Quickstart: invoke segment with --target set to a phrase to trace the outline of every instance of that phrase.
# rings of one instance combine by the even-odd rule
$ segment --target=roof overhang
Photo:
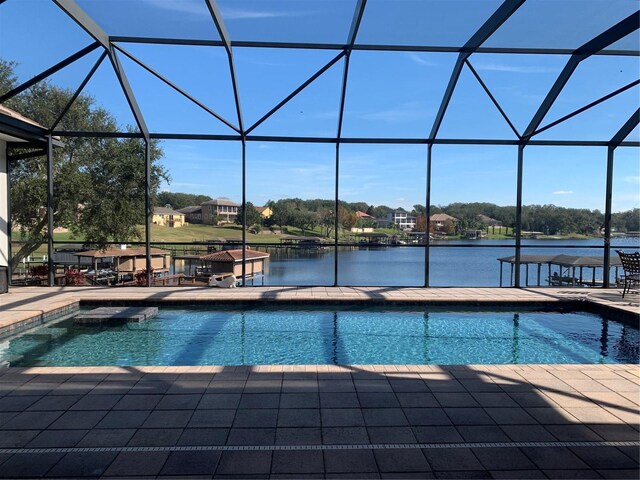
[[[12,110],[0,105],[0,140],[4,140],[8,143],[15,143],[20,144],[14,146],[27,146],[22,144],[29,143],[27,144],[47,145],[49,131],[48,133],[47,129],[28,118]],[[53,142],[54,146],[63,146],[63,144],[59,139],[54,137]]]

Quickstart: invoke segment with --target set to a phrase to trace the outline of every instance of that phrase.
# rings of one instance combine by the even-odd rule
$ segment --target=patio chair
[[[621,250],[616,250],[620,258],[624,272],[624,276],[623,281],[624,281],[622,297],[631,290],[632,287],[640,285],[640,252],[626,253]]]

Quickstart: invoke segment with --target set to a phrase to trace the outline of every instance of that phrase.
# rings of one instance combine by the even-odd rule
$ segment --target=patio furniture
[[[640,283],[640,252],[626,253],[621,250],[616,250],[620,258],[624,272],[623,282],[624,281],[622,297],[631,290],[632,287],[637,287]]]

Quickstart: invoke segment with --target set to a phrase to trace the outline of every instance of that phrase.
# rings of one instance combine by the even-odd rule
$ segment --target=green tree
[[[246,202],[246,223],[247,227],[255,225],[262,225],[262,217],[251,202]],[[242,206],[238,208],[238,213],[235,219],[235,223],[241,226],[243,222],[244,212]]]
[[[141,225],[145,222],[144,142],[137,138],[83,138],[63,137],[64,146],[55,148],[53,159],[54,181],[53,214],[55,226],[68,228],[75,237],[102,248],[110,242],[124,242],[142,239]],[[34,252],[47,238],[47,217],[45,209],[47,202],[46,158],[36,157],[11,163],[12,223],[20,229],[24,243],[12,254],[11,271],[27,256]],[[47,82],[40,82],[24,93],[9,100],[6,105],[45,126],[51,126],[74,92],[51,85]],[[78,97],[57,128],[61,130],[105,132],[119,130],[116,121],[106,109],[96,106],[93,98],[83,94]],[[152,203],[162,180],[169,181],[167,173],[159,163],[163,153],[157,142],[150,143]],[[17,81],[12,71],[16,64],[0,60],[0,92],[12,89]]]
[[[174,192],[162,191],[157,194],[155,206],[163,207],[166,205],[170,205],[175,211],[189,206],[198,206],[205,202],[212,200],[211,196]]]

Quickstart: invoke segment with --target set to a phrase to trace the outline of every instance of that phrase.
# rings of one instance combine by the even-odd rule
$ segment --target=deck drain
[[[444,449],[477,448],[499,448],[581,447],[640,447],[640,441],[607,441],[595,442],[505,442],[483,443],[450,443],[446,444],[432,443],[408,444],[366,444],[344,445],[262,445],[250,446],[246,445],[206,446],[159,446],[147,447],[143,446],[129,447],[76,447],[54,448],[8,448],[0,449],[0,454],[36,454],[59,453],[89,453],[112,452],[170,452],[193,451],[288,451],[301,450],[373,450],[396,449]]]

